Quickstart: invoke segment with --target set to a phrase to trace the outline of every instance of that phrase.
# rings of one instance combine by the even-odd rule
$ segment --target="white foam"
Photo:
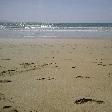
[[[38,36],[41,37],[57,37],[57,36],[45,35],[40,36],[42,35]]]
[[[23,37],[30,37],[31,38],[36,36],[29,35],[27,35]]]

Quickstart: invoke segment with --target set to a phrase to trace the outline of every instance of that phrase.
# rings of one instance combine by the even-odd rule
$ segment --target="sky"
[[[26,21],[45,22],[65,22],[80,23],[89,22],[87,23],[93,22],[97,23],[102,22],[107,22],[112,23],[112,0],[0,0],[0,21]]]

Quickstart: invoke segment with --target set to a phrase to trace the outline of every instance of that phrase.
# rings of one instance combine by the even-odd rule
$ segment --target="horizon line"
[[[75,23],[108,23],[112,24],[112,22],[45,22],[33,21],[0,21],[2,24],[2,22],[13,23],[44,23],[48,24],[51,23],[49,24],[56,23],[72,23],[70,24]]]

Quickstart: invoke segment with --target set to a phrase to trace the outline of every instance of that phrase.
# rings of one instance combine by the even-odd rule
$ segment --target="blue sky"
[[[17,21],[29,21],[46,22],[112,22],[112,0],[0,0],[0,20]]]

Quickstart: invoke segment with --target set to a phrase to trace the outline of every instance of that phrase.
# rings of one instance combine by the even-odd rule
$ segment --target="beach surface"
[[[37,39],[0,39],[0,112],[112,112],[112,39]]]

